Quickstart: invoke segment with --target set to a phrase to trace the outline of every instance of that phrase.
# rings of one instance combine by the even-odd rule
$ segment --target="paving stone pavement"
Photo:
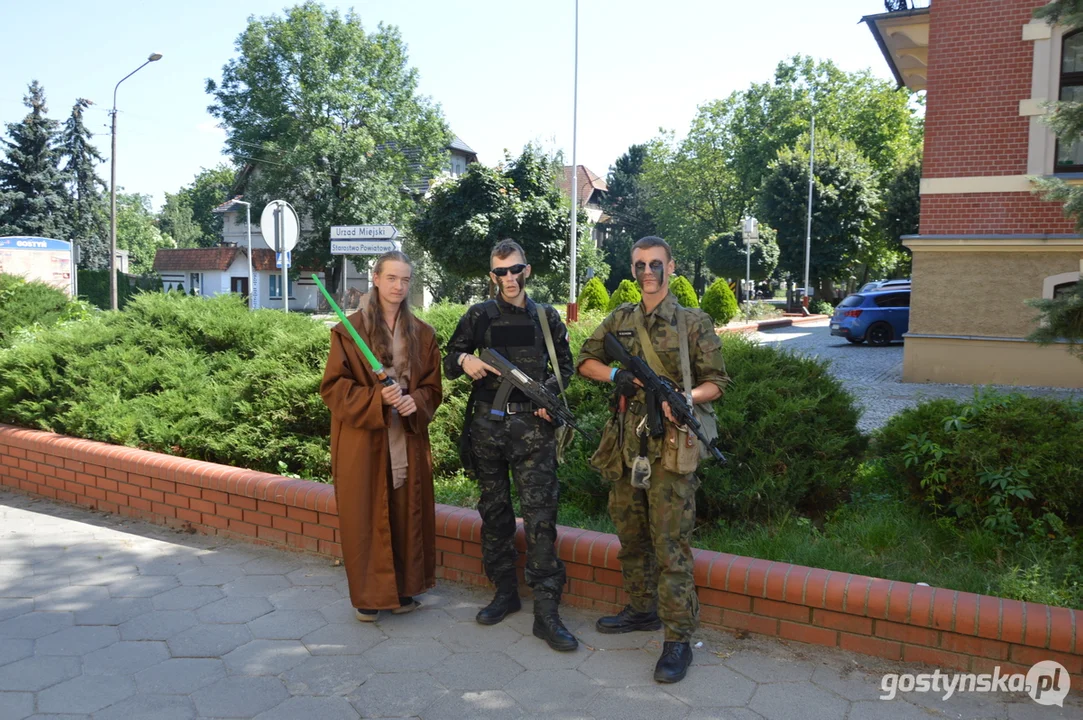
[[[851,391],[864,411],[857,426],[866,433],[881,427],[895,414],[928,399],[947,398],[965,401],[974,397],[974,385],[903,383],[902,374],[904,342],[897,342],[885,347],[873,347],[866,344],[854,345],[842,338],[830,336],[829,319],[803,325],[750,333],[753,338],[800,354],[813,356],[828,361],[830,372]],[[1083,399],[1083,393],[1067,389],[1000,386],[985,386],[1005,393],[1018,392],[1030,395]]]
[[[929,670],[799,643],[702,631],[690,674],[681,683],[665,686],[654,683],[652,673],[662,639],[660,632],[607,637],[593,630],[594,615],[566,608],[565,621],[583,643],[575,653],[556,653],[530,634],[530,606],[496,627],[477,626],[472,616],[489,598],[484,590],[443,583],[422,598],[425,607],[411,615],[382,617],[377,624],[361,624],[352,617],[343,569],[322,558],[185,533],[0,490],[0,720],[44,718],[191,720],[198,718],[245,718],[303,720],[408,717],[424,719],[483,718],[751,720],[917,718],[970,718],[977,719],[1083,718],[1083,698],[1071,693],[1063,708],[1038,706],[1023,694],[957,695],[946,702],[933,695],[902,694],[893,701],[879,700],[882,673]]]

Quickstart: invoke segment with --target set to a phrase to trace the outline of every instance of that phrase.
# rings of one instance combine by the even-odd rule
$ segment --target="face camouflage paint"
[[[655,276],[660,287],[664,280],[664,274],[665,264],[659,260],[652,260],[649,265],[649,269]],[[639,261],[634,264],[634,269],[638,283],[642,288],[647,270],[647,266],[643,261]]]

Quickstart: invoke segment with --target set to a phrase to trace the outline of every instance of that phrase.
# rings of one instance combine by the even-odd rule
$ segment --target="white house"
[[[248,231],[245,205],[240,194],[213,210],[223,216],[222,240],[219,247],[187,249],[158,249],[152,268],[161,275],[165,290],[181,289],[206,296],[232,292],[248,296]],[[259,308],[283,308],[282,288],[283,284],[282,270],[275,265],[275,253],[263,236],[259,223],[262,207],[252,207],[251,212],[252,282],[253,306]],[[311,279],[312,270],[293,266],[288,291],[289,310],[326,311],[317,287]],[[456,177],[464,173],[468,164],[477,161],[477,154],[457,136],[448,147],[449,161],[447,172]],[[352,262],[347,262],[347,291],[367,292],[369,287],[368,273],[357,270]],[[415,283],[410,301],[416,306],[425,307],[431,300],[431,296],[421,283]],[[249,165],[240,173],[235,190],[243,189],[250,174],[258,170]],[[311,222],[302,217],[300,230],[303,235],[312,231]],[[323,269],[316,271],[318,277],[325,282]]]
[[[584,210],[592,226],[591,235],[596,247],[601,248],[607,238],[609,216],[602,211],[601,200],[608,191],[607,182],[584,165],[576,165],[576,183],[577,205]],[[566,197],[570,197],[572,174],[572,166],[564,166],[564,175],[560,182],[560,189]]]

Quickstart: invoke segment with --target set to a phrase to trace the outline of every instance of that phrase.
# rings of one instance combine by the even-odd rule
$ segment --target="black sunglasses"
[[[491,272],[498,277],[503,277],[510,272],[513,275],[518,275],[528,266],[525,264],[517,264],[509,267],[502,267],[492,268]]]

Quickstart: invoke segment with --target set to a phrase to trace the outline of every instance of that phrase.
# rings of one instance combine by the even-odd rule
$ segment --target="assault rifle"
[[[506,406],[512,388],[518,389],[535,404],[545,409],[558,425],[567,425],[590,441],[593,436],[576,425],[574,415],[564,405],[559,398],[540,383],[529,376],[492,348],[485,348],[480,355],[480,359],[498,370],[502,381],[492,404],[495,412]]]
[[[707,438],[700,423],[687,399],[670,381],[657,375],[642,358],[630,354],[612,333],[606,333],[604,340],[604,347],[607,354],[635,376],[643,386],[646,398],[647,420],[648,431],[651,437],[658,438],[664,434],[663,422],[665,418],[662,406],[663,402],[668,403],[671,413],[679,425],[688,428],[703,444],[711,455],[721,464],[726,464],[727,460],[720,450]]]

